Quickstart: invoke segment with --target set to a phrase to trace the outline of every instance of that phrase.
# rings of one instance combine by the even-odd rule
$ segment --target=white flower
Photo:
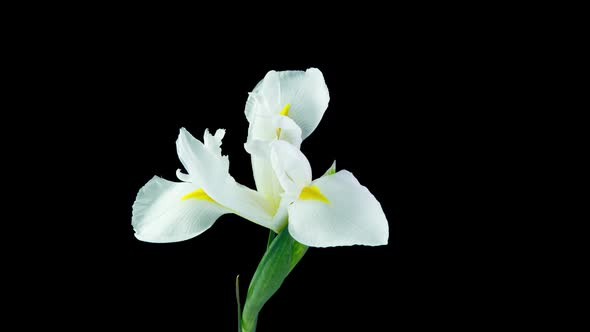
[[[225,131],[220,129],[213,136],[206,130],[202,142],[194,138],[183,128],[176,143],[178,155],[188,174],[177,171],[177,176],[182,182],[171,182],[155,176],[139,192],[133,207],[132,223],[138,239],[150,242],[172,242],[185,240],[203,233],[223,214],[234,213],[276,232],[287,226],[291,236],[304,245],[318,247],[354,245],[383,245],[388,243],[388,224],[380,204],[372,194],[348,171],[333,172],[313,181],[309,162],[299,149],[301,142],[316,128],[328,105],[329,95],[321,71],[312,68],[306,71],[269,72],[250,95],[246,105],[246,115],[250,123],[246,149],[252,156],[252,165],[258,192],[237,183],[229,174],[229,159],[222,155],[220,148]]]
[[[358,245],[385,245],[388,241],[388,223],[380,204],[367,188],[361,185],[358,181],[350,172],[343,170],[331,175],[326,175],[313,181],[310,164],[301,151],[289,143],[278,140],[271,144],[271,163],[280,184],[284,191],[277,215],[288,215],[288,227],[290,235],[299,242],[308,246],[319,247]]]
[[[315,68],[311,68],[306,71],[284,71],[280,72],[272,71],[268,72],[249,95],[245,109],[246,116],[250,124],[245,148],[252,156],[252,166],[257,189],[273,202],[274,207],[278,208],[279,200],[277,200],[281,192],[281,188],[272,170],[269,156],[270,143],[276,140],[284,140],[299,148],[303,139],[307,138],[316,128],[328,106],[329,100],[329,94],[322,72]]]
[[[184,174],[179,169],[176,174],[182,182],[171,182],[156,176],[140,189],[133,207],[132,223],[137,239],[149,242],[173,242],[187,240],[200,234],[212,226],[220,216],[229,213],[234,213],[265,227],[278,231],[278,225],[272,225],[273,209],[263,195],[237,183],[229,174],[229,161],[227,156],[222,156],[220,147],[225,130],[218,130],[213,137],[206,129],[203,143],[196,139],[182,127],[176,144],[178,156],[188,173]]]

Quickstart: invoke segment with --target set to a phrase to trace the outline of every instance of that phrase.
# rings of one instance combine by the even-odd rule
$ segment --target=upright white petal
[[[279,76],[276,71],[269,71],[265,76],[255,87],[250,93],[246,103],[245,112],[246,117],[249,122],[252,122],[256,116],[267,114],[278,114],[273,109],[277,107],[280,96],[280,85]],[[269,102],[273,104],[269,106]]]
[[[211,227],[220,216],[230,212],[215,203],[201,199],[181,199],[186,195],[200,188],[194,184],[171,182],[155,176],[145,186],[140,189],[132,208],[132,224],[135,231],[135,236],[142,241],[159,243],[183,241],[195,237]]]
[[[276,226],[272,222],[274,212],[272,204],[265,199],[264,195],[239,184],[229,175],[229,161],[227,156],[222,156],[220,148],[225,131],[218,131],[214,136],[205,130],[204,143],[196,139],[183,128],[177,141],[177,151],[180,159],[188,172],[188,176],[178,172],[179,179],[188,179],[202,189],[216,202],[235,213],[251,221],[274,230]]]
[[[283,141],[276,141],[271,144],[271,154],[270,158],[275,173],[281,185],[286,192],[291,193],[298,194],[300,190],[311,182],[312,176],[312,171],[309,162],[302,152],[299,149],[288,143]]]
[[[274,114],[278,113],[280,110],[281,94],[282,90],[281,85],[280,74],[277,72],[272,70],[267,73],[263,79],[260,84],[260,92],[263,97],[263,101],[265,104],[266,109]]]
[[[248,119],[254,128],[258,125],[254,119],[259,116],[279,114],[287,104],[291,105],[287,116],[293,119],[302,130],[302,139],[306,138],[315,130],[328,106],[329,100],[329,93],[322,72],[316,68],[311,68],[306,71],[270,71],[251,93],[247,101],[245,112]],[[261,126],[250,131],[254,138],[259,138],[263,136],[272,136],[272,128],[269,133],[267,127]]]
[[[289,115],[302,129],[302,139],[306,138],[316,129],[326,110],[330,99],[328,89],[321,71],[315,68],[310,68],[306,72],[296,71],[286,71],[280,73],[281,89],[281,99],[280,104],[291,103]]]
[[[266,171],[270,168],[269,154],[253,154],[250,148],[253,144],[269,144],[276,140],[284,140],[299,148],[303,139],[310,135],[319,123],[329,103],[329,93],[322,74],[317,68],[311,68],[306,71],[269,71],[261,82],[260,81],[250,94],[246,103],[245,113],[249,123],[248,137],[245,149],[252,155],[252,166],[257,189],[267,197],[275,200],[282,193],[277,190],[277,179],[273,172]]]
[[[289,206],[289,233],[299,242],[306,245],[316,247],[323,247],[357,245],[365,245],[374,246],[387,244],[389,232],[386,218],[380,204],[367,188],[361,185],[350,172],[344,170],[332,175],[322,177],[316,180],[311,184],[317,187],[329,202],[311,199],[298,199]]]

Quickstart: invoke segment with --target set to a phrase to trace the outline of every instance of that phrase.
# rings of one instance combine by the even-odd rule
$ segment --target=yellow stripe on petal
[[[194,191],[183,196],[182,196],[181,200],[184,200],[192,198],[197,199],[206,200],[212,202],[216,202],[201,188]]]
[[[287,103],[283,109],[281,110],[279,114],[284,116],[288,116],[289,112],[291,106],[290,103]],[[277,139],[280,139],[281,132],[281,128],[276,128],[276,135]]]
[[[291,106],[290,103],[287,103],[284,107],[279,114],[284,116],[288,116],[289,112]]]
[[[331,202],[321,193],[320,188],[315,185],[310,186],[304,187],[300,194],[299,199],[304,200],[316,200],[324,202],[329,204]]]

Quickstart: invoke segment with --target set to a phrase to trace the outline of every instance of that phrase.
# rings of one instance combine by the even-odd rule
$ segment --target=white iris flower
[[[250,94],[246,106],[246,116],[250,124],[245,148],[252,156],[252,164],[257,192],[239,184],[229,175],[229,159],[222,155],[220,148],[225,131],[220,129],[213,136],[206,130],[202,142],[194,138],[183,128],[176,143],[178,155],[188,174],[177,171],[177,176],[183,182],[171,182],[155,176],[139,192],[133,207],[132,223],[138,239],[149,242],[173,242],[187,240],[204,232],[223,214],[234,213],[278,233],[287,226],[292,238],[305,245],[319,247],[354,245],[385,245],[388,240],[388,224],[380,204],[370,192],[348,171],[331,172],[313,181],[309,162],[299,149],[302,141],[314,131],[328,106],[329,94],[321,71],[312,68],[306,71],[269,72]]]

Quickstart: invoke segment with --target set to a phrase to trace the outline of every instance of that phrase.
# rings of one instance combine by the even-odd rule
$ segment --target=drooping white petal
[[[204,143],[195,138],[183,128],[177,141],[177,149],[179,157],[189,174],[188,179],[204,190],[213,200],[234,213],[263,226],[273,229],[276,227],[272,223],[273,207],[271,203],[265,199],[264,195],[239,184],[229,175],[229,161],[227,156],[222,156],[220,148],[225,131],[218,131],[214,136],[205,130]],[[179,178],[186,179],[182,172]]]
[[[311,167],[307,159],[299,149],[288,143],[283,141],[276,141],[271,144],[271,154],[270,158],[273,169],[281,185],[286,192],[298,194],[301,189],[302,188],[310,183],[312,178],[312,172]]]
[[[133,206],[132,224],[137,238],[143,241],[161,243],[182,241],[195,237],[211,227],[220,216],[231,212],[217,204],[203,199],[181,199],[186,195],[200,188],[193,183],[177,183],[165,180],[156,176],[140,189]]]
[[[254,138],[259,139],[263,136],[273,135],[265,126],[259,126],[254,119],[259,115],[278,114],[289,104],[290,105],[288,116],[293,119],[302,130],[302,139],[308,137],[318,125],[329,103],[329,93],[322,72],[315,68],[311,68],[306,71],[270,71],[251,93],[247,101],[245,112],[248,119],[253,127],[250,133]]]
[[[380,204],[367,188],[361,185],[358,181],[350,172],[344,170],[329,176],[322,177],[316,180],[311,184],[317,187],[329,202],[311,199],[298,199],[289,206],[289,233],[299,242],[306,245],[316,247],[323,247],[357,245],[365,245],[374,246],[387,244],[389,232],[386,218]]]

